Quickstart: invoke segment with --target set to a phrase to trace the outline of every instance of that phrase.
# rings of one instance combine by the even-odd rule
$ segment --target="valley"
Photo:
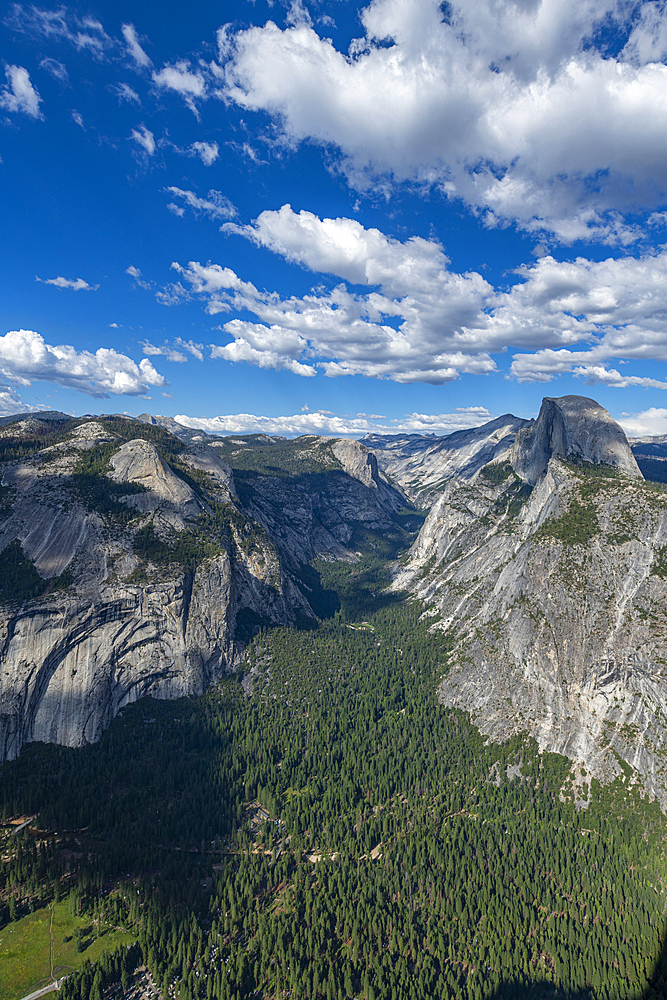
[[[61,986],[63,1000],[120,998],[137,969],[147,969],[163,1000],[239,1000],[249,996],[379,1000],[564,996],[606,1000],[663,997],[667,982],[661,956],[667,895],[664,747],[667,719],[662,663],[667,497],[659,483],[644,480],[630,448],[592,401],[566,397],[546,403],[538,422],[499,422],[445,439],[364,445],[311,437],[287,441],[262,435],[218,440],[161,425],[158,418],[37,422],[4,429],[4,499],[2,708],[6,759],[0,770],[0,804],[4,825],[0,885],[0,964],[4,935],[62,899],[86,926],[113,927],[136,944],[87,953]],[[11,820],[35,817],[15,836]]]

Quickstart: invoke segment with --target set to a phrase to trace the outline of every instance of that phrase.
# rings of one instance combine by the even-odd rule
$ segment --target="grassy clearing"
[[[0,930],[0,1000],[17,1000],[46,984],[50,975],[50,908],[43,908]],[[110,951],[122,944],[131,944],[136,938],[131,932],[116,930],[102,924],[99,938],[95,940],[95,930],[90,916],[72,916],[66,900],[55,905],[53,924],[53,957],[54,973],[59,976],[79,967],[85,959],[96,961],[105,951]],[[78,927],[85,931],[83,938],[84,951],[76,953],[74,933]]]

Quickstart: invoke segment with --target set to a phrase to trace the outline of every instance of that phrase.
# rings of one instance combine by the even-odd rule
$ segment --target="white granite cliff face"
[[[106,726],[124,705],[146,695],[165,699],[201,693],[210,683],[222,677],[234,662],[233,623],[229,615],[235,581],[228,557],[222,555],[194,574],[162,583],[140,586],[101,582],[93,594],[68,593],[49,597],[0,616],[0,661],[2,665],[2,685],[0,691],[0,757],[15,758],[24,742],[38,740],[76,746],[97,740]]]
[[[451,480],[431,510],[406,564],[396,575],[395,587],[411,591],[429,606],[434,626],[452,636],[451,666],[439,687],[442,704],[468,711],[483,733],[498,741],[520,731],[533,735],[543,749],[562,753],[590,775],[607,780],[620,773],[618,758],[630,764],[645,788],[667,806],[667,493],[639,478],[612,470],[571,469],[554,454],[532,490],[506,465],[478,475],[473,483]]]
[[[78,424],[57,444],[2,467],[3,505],[0,509],[0,555],[18,540],[29,570],[50,583],[42,595],[23,600],[12,599],[10,585],[0,603],[0,759],[16,756],[26,741],[43,740],[74,746],[96,739],[122,706],[146,695],[168,698],[199,694],[237,664],[252,630],[264,624],[291,624],[315,616],[292,574],[316,555],[356,559],[346,545],[356,523],[391,528],[391,513],[404,505],[404,497],[381,477],[374,455],[357,442],[308,437],[296,446],[296,460],[320,472],[312,476],[255,475],[245,503],[241,504],[231,468],[209,442],[184,434],[185,444],[163,435],[162,421],[143,420],[158,429],[143,432],[169,444],[167,461],[156,444],[139,436],[123,441],[143,425],[130,421],[105,425],[101,418]],[[87,451],[96,457],[95,490],[77,480],[78,464]],[[26,419],[11,434],[35,435],[49,431],[39,420]]]
[[[16,539],[42,579],[54,581],[54,588],[34,600],[0,602],[0,758],[16,756],[25,741],[44,740],[75,746],[95,739],[123,705],[147,694],[162,698],[198,694],[235,665],[246,641],[248,622],[293,624],[296,615],[313,616],[304,598],[284,572],[274,546],[258,526],[230,503],[236,497],[231,471],[213,450],[198,444],[181,453],[183,464],[205,473],[212,489],[197,493],[165,462],[152,442],[139,439],[121,443],[110,459],[110,482],[139,485],[143,490],[119,499],[137,515],[130,525],[118,524],[92,507],[74,486],[73,474],[80,453],[98,445],[113,445],[115,436],[94,420],[77,427],[63,443],[4,467],[3,485],[9,496],[0,525],[0,551]],[[211,502],[228,503],[231,515],[227,542],[198,563],[194,570],[177,562],[156,564],[136,553],[133,538],[141,526],[152,525],[158,537],[173,543],[181,535],[186,538],[198,516],[210,511]]]
[[[421,507],[430,507],[448,479],[456,476],[464,480],[471,480],[484,465],[506,458],[519,430],[529,425],[530,421],[507,414],[477,427],[458,431],[442,436],[415,434],[382,435],[368,434],[362,442],[375,453],[381,470],[400,486],[412,502]]]
[[[519,431],[511,450],[510,461],[517,474],[534,485],[545,472],[552,455],[583,460],[593,464],[605,464],[618,469],[627,475],[638,478],[642,476],[623,430],[611,417],[607,411],[593,400],[586,397],[571,395],[563,398],[544,398],[537,421]]]

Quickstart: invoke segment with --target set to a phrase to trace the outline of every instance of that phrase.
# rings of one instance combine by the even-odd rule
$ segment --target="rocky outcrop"
[[[359,443],[308,438],[294,445],[295,462],[305,470],[303,475],[246,477],[241,504],[231,468],[208,442],[186,436],[187,446],[165,435],[162,423],[145,420],[151,427],[118,416],[107,422],[103,418],[64,422],[60,439],[27,458],[4,463],[0,528],[0,648],[0,757],[14,757],[26,741],[45,740],[76,746],[96,739],[122,706],[145,695],[167,698],[198,694],[236,665],[248,640],[259,626],[314,620],[303,586],[297,586],[301,565],[321,553],[333,558],[357,558],[346,546],[357,524],[392,529],[391,513],[402,506],[405,498],[382,479],[373,456]],[[20,571],[44,582],[42,595],[25,601],[12,598],[12,573]],[[7,425],[9,438],[54,436],[53,425],[30,420],[24,428]],[[22,567],[2,559],[18,539],[25,560]]]
[[[557,398],[544,398],[537,421],[520,430],[512,447],[510,461],[516,472],[529,483],[535,484],[546,471],[550,458],[555,455],[596,464],[604,464],[618,469],[628,476],[643,478],[622,428],[613,420],[607,411],[592,399],[574,395]]]
[[[443,436],[413,434],[401,435],[368,435],[362,440],[374,453],[383,472],[404,491],[413,503],[423,507],[430,506],[446,482],[454,476],[470,481],[487,463],[501,460],[507,456],[519,430],[529,425],[529,421],[506,414],[475,428],[462,430]]]
[[[222,500],[237,500],[232,470],[228,464],[222,460],[213,447],[203,443],[194,443],[181,456],[184,463],[206,474],[209,478],[209,484]]]
[[[385,487],[384,493],[389,505],[396,507],[396,504],[402,504],[402,498],[395,496],[395,491],[387,490],[386,479],[379,474],[377,458],[374,454],[358,441],[350,439],[341,439],[331,442],[332,453],[339,461],[343,470],[349,475],[370,489],[381,490]]]
[[[0,653],[2,660],[2,685],[0,699],[0,754],[12,759],[26,741],[38,740],[76,746],[96,740],[122,706],[148,694],[158,698],[171,698],[202,693],[206,686],[221,677],[234,661],[233,620],[228,613],[233,600],[234,574],[228,557],[225,553],[197,571],[166,582],[140,586],[107,583],[81,594],[70,592],[5,612],[0,620]]]
[[[473,484],[452,479],[429,514],[404,568],[397,575],[394,587],[411,591],[428,605],[434,627],[452,636],[452,652],[448,671],[439,688],[442,704],[468,711],[483,733],[498,741],[520,731],[533,735],[542,748],[566,755],[592,775],[606,781],[620,773],[619,759],[630,764],[647,790],[667,808],[667,515],[667,496],[660,488],[612,469],[569,466],[553,455],[532,492],[505,464],[480,473]]]
[[[184,516],[196,516],[202,509],[192,488],[169,467],[153,444],[143,439],[134,439],[121,445],[118,450],[110,459],[111,471],[108,476],[117,483],[129,483],[143,487],[150,498],[148,504],[151,509],[156,501],[164,503]]]

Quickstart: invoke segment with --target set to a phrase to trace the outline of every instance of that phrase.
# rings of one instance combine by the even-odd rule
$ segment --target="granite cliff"
[[[0,435],[2,490],[0,517],[0,758],[16,756],[24,742],[41,739],[73,746],[96,739],[123,705],[148,694],[162,699],[197,694],[237,664],[247,639],[261,626],[316,620],[305,588],[294,572],[317,555],[355,560],[355,553],[347,547],[357,524],[394,528],[391,515],[405,500],[378,473],[375,458],[359,443],[311,438],[284,444],[282,457],[291,469],[240,472],[243,501],[224,452],[248,449],[262,465],[246,438],[234,445],[187,433],[177,437],[154,420],[134,421],[121,417],[74,420],[58,415],[58,419],[30,417],[3,425]]]
[[[460,430],[441,437],[430,434],[367,435],[363,440],[364,444],[375,453],[380,469],[405,492],[412,502],[421,507],[430,507],[447,481],[454,476],[467,480],[472,478],[484,465],[507,457],[519,431],[533,422],[507,414],[475,428]]]
[[[478,727],[494,740],[524,731],[535,737],[542,748],[563,753],[573,761],[573,793],[585,801],[590,775],[607,780],[628,770],[667,808],[667,495],[660,485],[643,481],[621,429],[593,401],[569,397],[545,401],[538,421],[520,432],[507,460],[486,465],[469,481],[452,477],[433,506],[393,586],[415,593],[428,607],[434,626],[451,636],[451,664],[440,688],[441,704],[468,710]]]
[[[534,485],[546,471],[550,458],[555,455],[596,464],[605,464],[632,477],[641,478],[641,473],[622,428],[610,416],[607,411],[593,400],[585,397],[571,395],[559,398],[544,398],[537,420],[520,429],[512,446],[510,460],[515,471],[524,479]]]

